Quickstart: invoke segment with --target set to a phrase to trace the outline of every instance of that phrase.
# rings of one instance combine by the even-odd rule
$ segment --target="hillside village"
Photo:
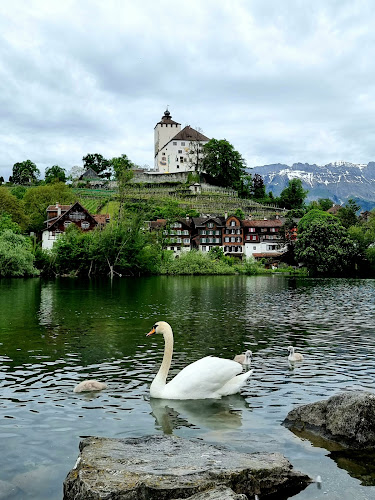
[[[33,253],[26,239],[19,241],[27,255],[25,271],[9,269],[1,271],[3,275],[44,273],[60,275],[97,274],[187,274],[205,274],[260,273],[262,268],[282,269],[291,264],[293,269],[306,269],[313,274],[356,272],[372,261],[374,215],[367,211],[358,216],[359,207],[352,199],[344,206],[335,204],[329,199],[320,199],[308,205],[304,202],[307,192],[298,180],[291,180],[277,199],[267,194],[261,176],[245,176],[242,158],[228,142],[211,139],[188,125],[182,128],[167,109],[154,128],[154,169],[142,169],[132,163],[125,155],[108,161],[98,154],[85,156],[92,163],[70,184],[52,179],[39,185],[31,183],[33,171],[25,177],[26,185],[12,183],[0,190],[0,208],[14,205],[15,215],[10,218],[3,208],[0,214],[5,229],[32,235]],[[212,144],[226,147],[224,155],[230,154],[239,165],[228,186],[222,178],[220,182],[201,166]],[[28,160],[15,166],[37,170],[35,164]],[[213,166],[217,171],[220,153],[215,150]],[[0,224],[0,233],[10,238],[5,247],[13,248],[13,236],[2,233]],[[363,232],[366,243],[359,246],[357,232]],[[116,167],[110,176],[106,170],[111,165]],[[20,265],[15,254],[15,269]],[[320,237],[327,232],[326,243]],[[183,264],[189,254],[191,262]],[[62,174],[58,166],[55,175]],[[329,258],[323,257],[329,248]],[[332,255],[337,262],[331,265]]]

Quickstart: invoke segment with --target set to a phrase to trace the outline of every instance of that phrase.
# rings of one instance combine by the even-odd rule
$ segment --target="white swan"
[[[243,365],[249,365],[251,364],[252,356],[252,351],[250,350],[248,350],[243,354],[236,355],[233,360]]]
[[[300,353],[295,352],[295,348],[292,346],[290,346],[287,348],[289,352],[288,359],[291,362],[300,361],[304,359],[304,356]]]
[[[187,366],[181,371],[167,384],[166,381],[171,363],[173,351],[173,334],[171,326],[164,321],[160,321],[155,324],[147,335],[160,334],[164,335],[165,347],[163,360],[159,370],[150,387],[150,396],[154,398],[174,399],[177,400],[219,398],[223,396],[234,394],[238,392],[252,373],[252,370],[241,374],[242,368],[236,361],[211,356],[205,357]]]
[[[105,389],[107,386],[107,384],[100,382],[96,380],[86,380],[80,383],[75,387],[73,392],[77,393],[81,392],[85,392],[98,391]]]

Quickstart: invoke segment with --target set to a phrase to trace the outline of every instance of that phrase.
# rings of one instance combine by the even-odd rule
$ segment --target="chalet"
[[[244,251],[243,228],[240,219],[233,215],[226,218],[224,222],[223,233],[223,249],[225,254],[230,256],[234,255],[235,256],[242,257]]]
[[[221,247],[226,255],[240,257],[253,257],[257,259],[265,258],[273,260],[279,258],[286,250],[280,230],[284,223],[279,218],[270,220],[242,220],[232,214],[228,217],[197,217],[181,219],[167,226],[167,221],[163,218],[149,223],[151,231],[159,230],[163,236],[163,247],[178,253],[192,249],[208,252],[212,247]],[[287,238],[293,242],[297,237],[297,225],[288,231]]]
[[[193,223],[194,233],[192,244],[192,248],[198,249],[203,252],[208,252],[213,246],[222,246],[223,240],[223,232],[225,221],[224,217],[200,217],[192,219]]]
[[[257,259],[262,258],[270,258],[279,256],[285,251],[281,246],[281,237],[280,230],[282,226],[282,221],[279,219],[266,220],[243,220],[242,223],[244,234],[244,244],[246,257],[250,257],[252,256]]]
[[[79,180],[89,180],[100,179],[100,177],[96,171],[95,171],[90,167],[85,170],[85,171],[79,178]]]
[[[159,219],[150,222],[150,230],[153,231],[157,230],[162,231],[163,239],[163,247],[168,250],[171,250],[177,253],[185,252],[191,250],[192,232],[192,223],[191,219],[187,217],[178,219],[168,225],[166,219]]]
[[[58,203],[48,206],[47,211],[47,219],[45,222],[46,226],[42,234],[42,248],[47,250],[52,248],[53,245],[57,238],[73,223],[83,231],[90,231],[97,227],[103,227],[109,222],[110,218],[109,214],[105,214],[91,215],[78,201],[72,205],[62,205]]]

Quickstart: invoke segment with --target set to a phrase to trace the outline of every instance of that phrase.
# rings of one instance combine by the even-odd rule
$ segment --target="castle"
[[[175,173],[195,171],[202,153],[202,145],[208,142],[210,139],[198,131],[189,126],[184,127],[181,131],[181,124],[173,120],[168,108],[159,122],[155,125],[154,132],[154,153],[155,157],[154,164],[154,171],[162,173]]]

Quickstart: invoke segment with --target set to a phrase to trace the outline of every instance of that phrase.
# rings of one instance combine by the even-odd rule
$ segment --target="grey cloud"
[[[187,5],[165,1],[143,3],[107,1],[53,2],[35,1],[22,5],[8,1],[0,5],[1,20],[0,65],[1,146],[0,175],[9,176],[13,163],[29,158],[43,168],[56,163],[67,168],[80,163],[82,156],[89,152],[98,152],[108,157],[125,153],[138,164],[153,164],[153,129],[168,103],[174,120],[200,128],[210,137],[226,138],[241,152],[250,164],[300,161],[314,163],[342,160],[365,162],[373,160],[373,83],[375,69],[372,1],[320,0],[310,2],[269,0],[265,2],[200,2],[193,0]]]

